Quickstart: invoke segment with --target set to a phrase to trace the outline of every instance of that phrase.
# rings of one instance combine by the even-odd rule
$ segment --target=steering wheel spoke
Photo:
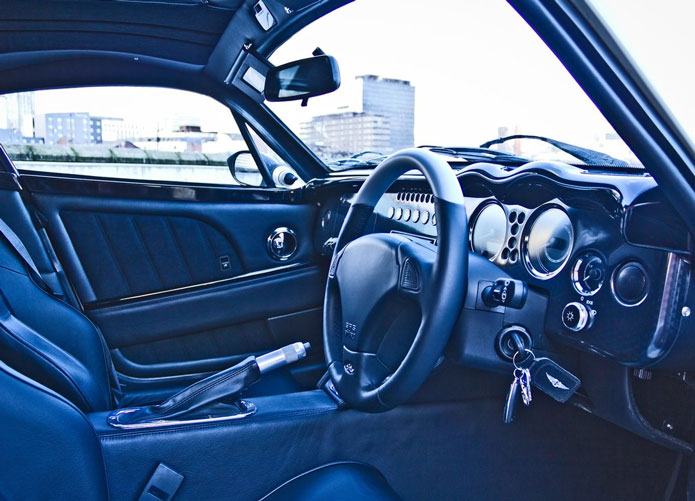
[[[425,246],[417,242],[407,240],[399,246],[399,273],[398,292],[401,298],[416,302],[423,311],[429,306],[429,302],[432,296],[433,266],[436,259],[436,248],[432,245]]]

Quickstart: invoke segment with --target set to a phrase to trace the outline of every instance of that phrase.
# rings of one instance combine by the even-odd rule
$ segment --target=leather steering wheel
[[[323,322],[325,354],[331,378],[341,398],[351,407],[370,412],[386,411],[406,401],[422,384],[440,359],[462,308],[468,275],[467,217],[461,188],[449,164],[440,157],[426,150],[412,148],[395,153],[374,169],[357,194],[342,226],[334,252],[327,279]],[[401,175],[413,169],[419,170],[428,181],[435,198],[435,209],[438,232],[437,244],[395,233],[368,233],[371,217],[378,200]]]

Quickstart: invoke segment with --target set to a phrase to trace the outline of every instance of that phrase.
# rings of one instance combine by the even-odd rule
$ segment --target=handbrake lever
[[[230,400],[259,380],[261,375],[283,366],[297,362],[305,357],[310,347],[309,343],[297,342],[257,357],[251,355],[239,363],[204,379],[184,389],[157,405],[120,409],[113,412],[106,419],[111,426],[122,428],[147,427],[168,424],[173,418],[180,422],[184,416],[223,399]]]

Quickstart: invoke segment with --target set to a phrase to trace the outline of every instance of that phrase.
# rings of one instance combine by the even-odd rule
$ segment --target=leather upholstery
[[[95,433],[86,417],[72,404],[55,393],[37,384],[0,362],[0,445],[0,499],[14,500],[29,499],[108,499],[106,478],[101,448]]]
[[[311,501],[324,501],[329,499],[333,501],[353,501],[357,500],[370,501],[392,501],[401,499],[390,486],[382,474],[373,467],[362,463],[352,462],[341,462],[324,465],[304,473],[286,482],[261,499],[261,501],[290,501],[294,500]]]
[[[61,212],[61,218],[81,263],[98,299],[102,300],[142,294],[228,278],[245,272],[241,259],[232,242],[217,229],[208,223],[185,217],[140,215],[70,210]],[[219,258],[226,255],[229,263],[227,268],[221,270]]]
[[[98,329],[81,313],[38,287],[28,275],[23,264],[3,239],[0,243],[0,359],[16,370],[64,396],[85,412],[106,410],[113,407],[109,376],[112,367],[109,352]]]

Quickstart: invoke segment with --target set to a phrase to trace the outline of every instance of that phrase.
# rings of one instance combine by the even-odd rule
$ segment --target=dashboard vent
[[[397,201],[402,202],[430,203],[433,203],[434,199],[433,195],[431,194],[415,192],[399,192],[396,197]]]

